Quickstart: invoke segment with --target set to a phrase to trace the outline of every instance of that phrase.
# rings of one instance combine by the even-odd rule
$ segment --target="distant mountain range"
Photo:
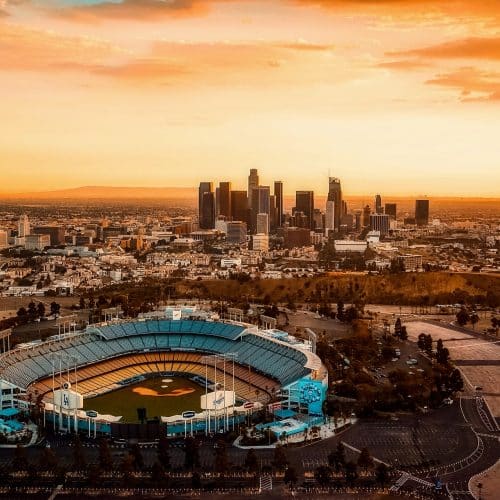
[[[0,193],[0,199],[26,199],[47,200],[52,199],[67,200],[72,199],[76,200],[89,199],[101,200],[108,199],[158,199],[162,198],[171,199],[194,199],[197,195],[197,189],[184,187],[124,187],[102,186],[84,186],[73,188],[49,191],[14,193]]]
[[[198,191],[197,187],[127,187],[105,186],[83,186],[72,188],[48,191],[16,193],[0,193],[0,201],[33,201],[56,200],[65,202],[91,200],[137,200],[170,200],[177,203],[182,201],[191,206],[197,204]],[[430,196],[431,208],[442,207],[451,207],[471,205],[476,208],[480,207],[499,208],[499,198],[485,197],[456,197],[446,196],[442,197]],[[418,195],[412,196],[385,196],[382,192],[383,202],[397,202],[399,210],[412,210],[414,206],[414,200],[427,197]],[[374,195],[350,195],[346,193],[345,198],[351,209],[359,209],[366,204],[374,205]],[[295,205],[295,196],[291,193],[285,195],[284,200],[285,208],[290,209]],[[315,193],[315,207],[323,207],[326,201],[326,194]]]

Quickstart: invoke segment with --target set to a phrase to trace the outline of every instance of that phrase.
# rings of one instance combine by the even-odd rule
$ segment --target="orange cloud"
[[[55,15],[73,21],[91,23],[97,22],[101,19],[151,21],[160,21],[165,18],[201,15],[206,14],[209,10],[210,0],[123,0],[120,2],[107,2],[85,5],[74,6],[70,7],[68,6],[56,8],[46,7],[47,11]]]
[[[88,37],[72,37],[61,35],[48,31],[33,29],[13,24],[1,23],[0,28],[0,71],[34,71],[73,70],[80,69],[95,65],[99,65],[118,56],[123,57],[124,53],[121,49],[106,41]]]
[[[396,60],[392,61],[382,62],[376,65],[377,67],[381,68],[399,70],[415,70],[425,68],[430,65],[422,61],[414,60]]]
[[[427,58],[460,59],[481,59],[500,60],[500,37],[482,38],[472,38],[462,39],[422,48],[403,52],[392,52],[387,55],[400,56],[417,56]]]
[[[473,67],[463,67],[455,71],[438,75],[434,78],[427,81],[427,84],[452,88],[460,91],[460,99],[465,102],[478,101],[500,101],[500,72],[483,71]]]

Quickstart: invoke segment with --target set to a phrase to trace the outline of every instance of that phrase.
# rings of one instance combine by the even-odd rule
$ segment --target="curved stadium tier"
[[[258,330],[255,326],[215,321],[185,320],[134,320],[88,326],[84,331],[53,337],[44,342],[36,342],[4,354],[0,359],[0,378],[14,384],[31,395],[31,399],[44,401],[46,408],[53,408],[54,389],[58,379],[54,375],[56,370],[72,387],[85,398],[122,388],[125,381],[152,374],[170,374],[192,376],[205,381],[222,380],[227,366],[207,363],[207,356],[218,355],[229,361],[234,379],[232,387],[239,401],[253,402],[261,405],[269,402],[273,398],[286,408],[306,409],[309,414],[320,415],[327,384],[327,375],[320,359],[308,349],[309,345],[288,337],[286,333],[273,330]],[[307,383],[322,387],[320,400],[307,401]]]

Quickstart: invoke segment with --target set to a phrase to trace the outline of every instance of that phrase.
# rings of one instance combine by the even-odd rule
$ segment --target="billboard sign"
[[[185,411],[182,413],[182,417],[185,419],[191,419],[195,417],[196,413],[195,411]]]
[[[218,390],[207,394],[200,397],[200,405],[203,410],[218,410],[229,407],[234,406],[235,402],[235,395],[234,391],[222,391]]]
[[[98,414],[98,412],[93,410],[90,410],[86,411],[86,416],[90,418],[97,418]]]
[[[54,401],[55,405],[64,409],[71,410],[78,409],[83,407],[83,399],[82,395],[74,391],[62,389],[54,391]]]
[[[248,402],[250,401],[246,402],[245,402],[243,406],[244,409],[250,409],[254,408],[254,402]]]

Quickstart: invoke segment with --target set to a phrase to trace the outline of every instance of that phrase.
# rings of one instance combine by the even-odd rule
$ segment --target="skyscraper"
[[[314,191],[296,191],[296,199],[295,212],[301,212],[307,217],[308,221],[308,226],[310,229],[314,229],[314,220],[313,216],[314,210]]]
[[[383,213],[382,204],[382,199],[380,194],[377,194],[375,197],[375,213],[377,214],[381,214]]]
[[[370,219],[371,209],[369,205],[366,205],[363,210],[362,222],[362,226],[364,227],[368,227],[370,224]]]
[[[428,225],[429,221],[429,200],[416,200],[415,207],[415,221],[418,226],[423,226]]]
[[[327,236],[329,232],[334,231],[335,225],[335,202],[333,201],[328,201],[328,199],[326,203],[325,222],[325,233]]]
[[[213,190],[213,182],[201,182],[199,188],[199,227],[202,229],[212,229],[215,225],[215,196]]]
[[[390,228],[390,216],[386,214],[379,214],[370,214],[370,229],[373,231],[379,231],[381,236],[388,235]]]
[[[243,221],[248,223],[248,208],[247,191],[231,191],[231,217],[233,221]]]
[[[257,215],[256,232],[258,234],[269,234],[269,215],[265,213],[258,213]]]
[[[25,237],[29,235],[30,235],[30,224],[29,219],[27,215],[21,215],[18,221],[18,236],[21,237]]]
[[[255,233],[257,225],[257,214],[264,213],[270,215],[270,186],[258,186],[252,189],[252,204],[251,215],[252,229]]]
[[[253,208],[252,204],[253,202],[253,190],[257,188],[259,185],[259,179],[258,170],[256,169],[250,169],[250,173],[248,177],[248,206],[249,208]]]
[[[276,226],[280,228],[283,224],[283,181],[274,181],[274,191],[276,210]]]
[[[222,215],[227,218],[231,217],[231,182],[219,182],[218,199],[218,215]]]
[[[334,201],[334,228],[337,232],[340,230],[342,210],[342,195],[340,179],[332,177],[329,177],[329,188],[327,201]]]
[[[396,219],[397,215],[397,207],[396,203],[386,203],[385,206],[385,214],[389,215],[391,218]]]

